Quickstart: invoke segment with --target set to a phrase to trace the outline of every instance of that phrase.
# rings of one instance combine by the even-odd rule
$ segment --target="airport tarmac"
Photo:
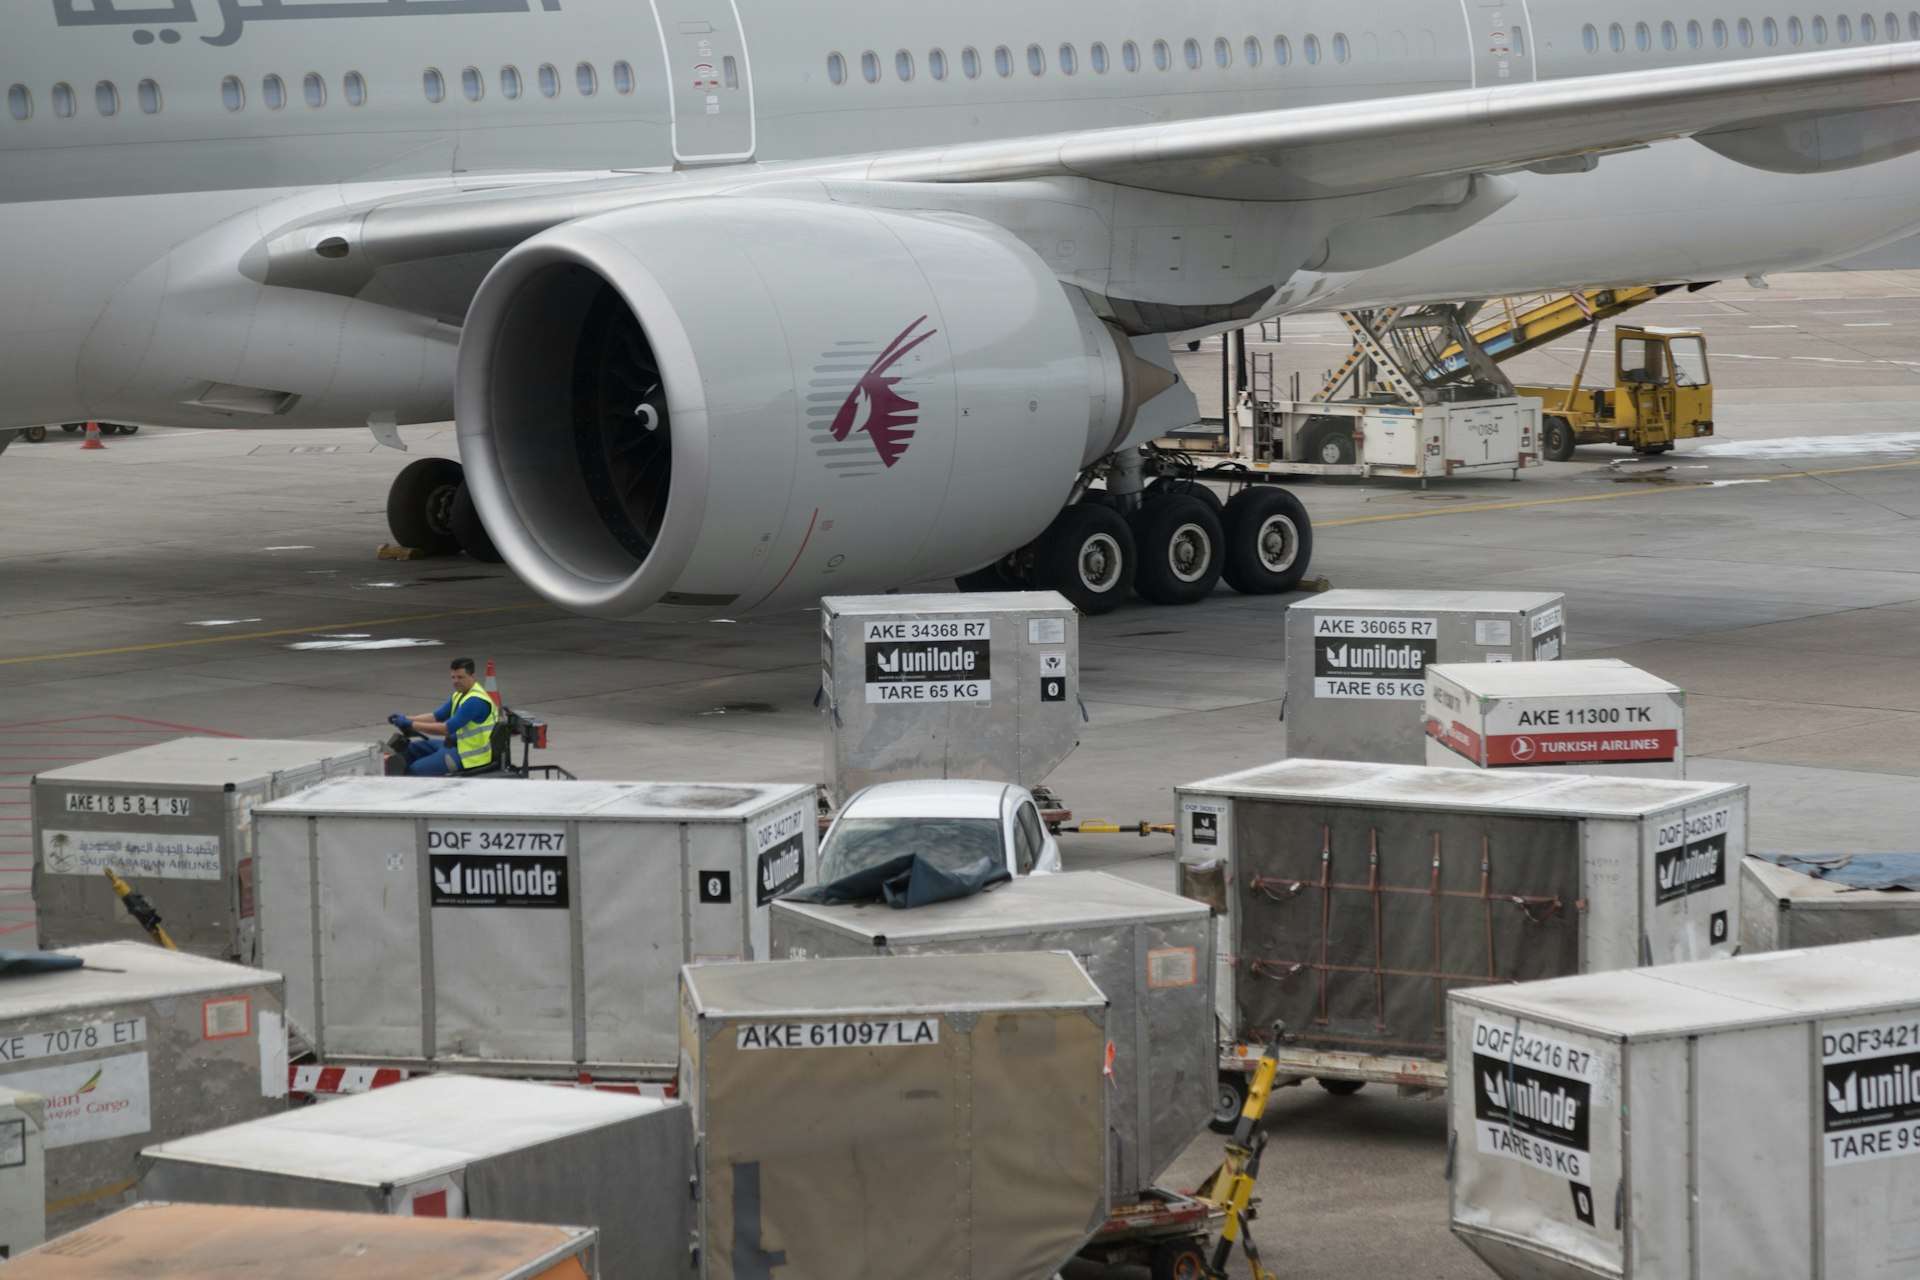
[[[31,940],[26,782],[34,771],[187,732],[373,740],[389,711],[420,712],[445,699],[447,659],[460,653],[496,662],[503,693],[551,722],[551,760],[595,778],[816,780],[823,774],[815,613],[684,626],[614,624],[569,616],[540,602],[502,567],[455,560],[380,562],[386,486],[405,460],[359,432],[144,430],[84,453],[73,436],[11,447],[0,461],[0,930],[0,947]],[[1753,784],[1752,847],[1786,852],[1913,849],[1920,757],[1920,272],[1776,277],[1764,293],[1737,282],[1642,309],[1647,323],[1705,325],[1713,350],[1720,434],[1653,461],[1600,446],[1511,480],[1299,486],[1317,527],[1314,571],[1340,587],[1549,589],[1568,593],[1570,654],[1624,658],[1688,689],[1689,775]],[[1134,604],[1082,624],[1083,741],[1049,782],[1079,817],[1169,821],[1174,784],[1265,762],[1281,755],[1286,597],[1244,598],[1226,589],[1184,610]],[[1272,1110],[1257,1235],[1270,1265],[1289,1277],[1471,1277],[1489,1274],[1446,1230],[1445,1107],[1370,1089],[1339,1099],[1310,1086],[1280,1093]],[[1172,887],[1169,837],[1067,836],[1066,861]],[[1339,328],[1332,316],[1288,319],[1286,357],[1303,370],[1333,362],[1306,335]],[[1190,1187],[1219,1155],[1208,1135],[1177,1165],[1169,1183]],[[455,452],[451,427],[405,429],[412,456]],[[1199,382],[1218,357],[1206,349],[1182,361]]]

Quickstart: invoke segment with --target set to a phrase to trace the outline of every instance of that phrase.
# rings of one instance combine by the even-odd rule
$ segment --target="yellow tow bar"
[[[1135,834],[1143,837],[1153,834],[1175,834],[1175,828],[1173,824],[1155,823],[1145,820],[1131,824],[1123,824],[1099,820],[1088,820],[1064,826],[1059,829],[1063,832],[1085,834]]]
[[[1276,1076],[1283,1027],[1276,1026],[1271,1040],[1256,1067],[1238,1123],[1226,1145],[1224,1161],[1194,1196],[1222,1211],[1226,1218],[1206,1274],[1212,1280],[1227,1280],[1226,1266],[1234,1245],[1238,1242],[1247,1260],[1251,1280],[1278,1280],[1278,1276],[1264,1268],[1251,1232],[1253,1193],[1267,1136],[1259,1128]]]
[[[179,950],[163,927],[160,916],[148,901],[109,866],[102,868],[116,894],[133,918],[155,942],[169,950]]]

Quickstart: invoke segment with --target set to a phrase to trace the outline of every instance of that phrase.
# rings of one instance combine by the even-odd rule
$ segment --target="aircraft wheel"
[[[1078,503],[1065,507],[1035,544],[1035,586],[1059,591],[1081,612],[1092,616],[1110,612],[1123,602],[1134,584],[1136,569],[1136,544],[1125,520],[1117,513],[1101,505]]]
[[[1218,1074],[1216,1098],[1208,1126],[1214,1133],[1229,1134],[1234,1132],[1246,1103],[1248,1092],[1248,1078],[1238,1072],[1224,1073]]]
[[[960,591],[968,593],[1023,590],[1025,586],[1007,570],[1005,557],[977,570],[956,576],[955,583]]]
[[[119,434],[128,435],[134,434],[138,432],[139,428],[138,424],[112,424],[112,430]],[[103,430],[106,429],[103,423]]]
[[[1576,441],[1574,432],[1566,417],[1550,416],[1543,419],[1542,432],[1542,447],[1545,460],[1564,463],[1573,457]]]
[[[20,438],[28,442],[36,443],[44,441],[48,436],[47,428],[43,425],[36,425],[21,430],[18,434]]]
[[[476,510],[468,487],[462,482],[456,491],[450,512],[449,523],[462,551],[470,558],[483,563],[494,564],[502,563],[504,558],[496,548]]]
[[[1216,516],[1223,519],[1224,504],[1212,489],[1196,479],[1183,477],[1162,477],[1155,480],[1147,487],[1146,494],[1148,502],[1171,496],[1190,496],[1209,506]]]
[[[1224,579],[1238,592],[1251,595],[1274,594],[1294,589],[1305,574],[1311,562],[1313,539],[1312,527],[1305,508],[1293,494],[1276,486],[1261,485],[1245,488],[1226,504]]]
[[[1219,517],[1200,499],[1182,494],[1173,494],[1148,503],[1131,522],[1140,560],[1133,587],[1145,600],[1162,605],[1189,604],[1202,599],[1211,591],[1222,573],[1224,534]]]
[[[463,549],[453,522],[455,500],[463,486],[463,469],[457,461],[440,458],[421,458],[407,465],[395,478],[388,495],[387,512],[390,531],[398,544],[419,549],[430,555],[454,555]]]

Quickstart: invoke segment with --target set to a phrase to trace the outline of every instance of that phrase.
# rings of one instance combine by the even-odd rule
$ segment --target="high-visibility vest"
[[[466,692],[454,695],[449,718],[457,718],[463,703],[469,700],[477,700],[484,708],[484,715],[462,728],[453,744],[453,750],[459,769],[466,770],[476,769],[490,764],[493,758],[491,739],[497,713],[496,705],[486,691],[477,685]]]

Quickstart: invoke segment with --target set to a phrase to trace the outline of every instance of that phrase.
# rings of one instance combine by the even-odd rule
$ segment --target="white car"
[[[840,810],[820,845],[817,882],[830,883],[854,872],[908,853],[919,853],[940,866],[955,869],[985,857],[999,861],[1013,876],[1061,871],[1059,845],[1043,823],[1034,797],[1024,788],[1010,783],[960,780],[912,780],[878,784],[857,792]]]

